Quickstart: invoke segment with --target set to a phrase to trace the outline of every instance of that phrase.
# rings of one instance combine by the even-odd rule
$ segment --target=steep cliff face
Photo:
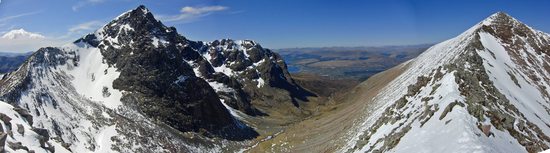
[[[178,34],[175,28],[165,26],[155,18],[147,8],[140,6],[121,15],[95,32],[64,46],[43,48],[35,52],[18,70],[8,74],[0,81],[0,99],[27,110],[34,120],[29,126],[46,129],[56,142],[67,144],[67,148],[76,152],[103,151],[136,152],[183,152],[227,150],[227,145],[239,146],[249,142],[238,142],[255,138],[259,134],[241,121],[236,114],[246,114],[251,116],[269,115],[257,108],[252,102],[275,97],[284,97],[271,105],[282,105],[286,103],[298,108],[300,103],[307,101],[306,96],[312,95],[294,83],[287,72],[285,63],[278,55],[250,40],[241,41],[221,40],[208,43],[191,41]],[[278,91],[266,94],[258,90]]]

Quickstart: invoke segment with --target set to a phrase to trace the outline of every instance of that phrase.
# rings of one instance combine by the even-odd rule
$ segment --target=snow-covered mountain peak
[[[509,20],[517,22],[520,22],[506,13],[501,11],[500,11],[491,15],[481,22],[483,22],[485,24],[491,24],[498,23],[497,21],[505,20]]]
[[[114,19],[113,22],[118,22],[127,20],[130,18],[139,18],[150,19],[150,21],[156,21],[156,19],[154,19],[153,15],[149,10],[149,9],[142,5],[141,5],[136,8],[132,10],[126,11],[128,12],[123,13]]]
[[[135,9],[123,13],[107,24],[93,33],[85,36],[81,39],[77,40],[77,42],[82,41],[96,47],[104,48],[106,50],[110,47],[117,49],[124,47],[135,48],[142,43],[147,43],[155,47],[163,46],[167,46],[168,40],[166,39],[172,38],[181,39],[181,45],[186,45],[185,38],[179,35],[174,27],[167,27],[154,17],[154,15],[144,6],[140,6]]]
[[[32,33],[27,31],[23,29],[14,29],[4,34],[1,38],[6,39],[41,39],[46,37],[44,36],[36,33]]]

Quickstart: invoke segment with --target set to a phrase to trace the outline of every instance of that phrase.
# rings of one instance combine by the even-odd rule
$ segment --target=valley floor
[[[348,95],[342,95],[334,97],[316,98],[312,99],[323,102],[313,102],[325,104],[316,106],[315,113],[302,121],[298,122],[279,128],[279,132],[271,131],[271,135],[264,136],[260,142],[247,150],[249,152],[325,152],[346,151],[344,150],[346,144],[354,133],[350,133],[350,128],[357,127],[353,125],[358,124],[362,117],[368,116],[369,111],[366,109],[370,108],[368,99],[372,99],[378,91],[391,81],[384,78],[394,78],[406,69],[406,65],[399,66],[379,74],[375,75],[352,89],[347,87]],[[370,94],[359,94],[361,93],[372,93]]]

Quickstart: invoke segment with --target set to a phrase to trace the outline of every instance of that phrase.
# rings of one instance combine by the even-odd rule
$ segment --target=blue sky
[[[10,42],[6,39],[0,39],[0,51],[18,51],[39,45],[56,45],[69,42],[98,28],[120,14],[143,4],[168,26],[175,26],[181,34],[192,40],[210,41],[221,38],[252,39],[269,48],[346,46],[370,46],[436,43],[453,37],[495,12],[503,11],[535,28],[550,33],[550,8],[550,1],[537,1],[529,0],[519,1],[477,0],[448,1],[424,0],[413,1],[407,0],[292,0],[168,0],[157,1],[117,0],[49,0],[45,1],[29,0],[1,0],[0,5],[0,36],[12,30],[22,28],[26,31],[44,36],[40,42],[29,41],[21,42]],[[3,47],[7,44],[17,44],[24,47]]]

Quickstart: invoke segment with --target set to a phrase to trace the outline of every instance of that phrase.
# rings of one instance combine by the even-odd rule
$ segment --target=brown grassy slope
[[[401,74],[408,66],[402,64],[374,76],[363,82],[340,99],[341,103],[321,109],[322,113],[290,126],[284,130],[284,132],[269,140],[263,142],[250,150],[250,152],[334,152],[345,143],[346,133],[354,123],[360,119],[363,115],[368,115],[367,109],[370,104],[370,100],[384,87],[391,81]]]
[[[339,95],[347,92],[360,83],[359,81],[354,79],[348,78],[336,78],[324,76],[320,76],[316,74],[308,73],[297,73],[292,75],[292,77],[296,83],[308,90],[312,92],[321,97],[330,97],[335,95]]]

